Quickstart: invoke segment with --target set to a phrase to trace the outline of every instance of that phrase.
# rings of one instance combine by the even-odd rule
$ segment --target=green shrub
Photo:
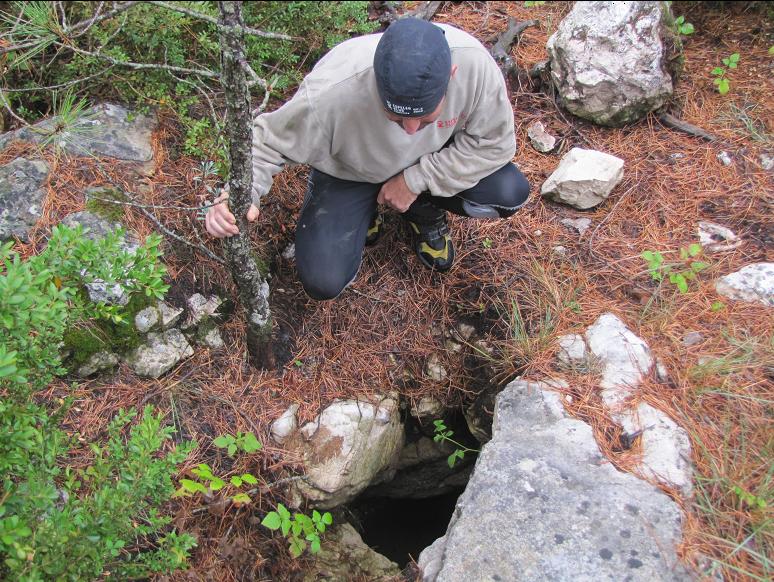
[[[81,94],[93,99],[113,99],[147,108],[157,106],[175,113],[186,132],[183,141],[185,153],[200,158],[222,160],[223,152],[220,136],[222,128],[207,118],[209,105],[202,92],[212,95],[221,89],[214,80],[172,74],[168,71],[117,67],[102,75],[108,64],[104,60],[49,44],[33,54],[33,49],[9,54],[7,71],[2,71],[4,63],[0,56],[0,68],[5,78],[4,86],[21,89],[63,84],[81,78],[98,75],[86,83],[76,86]],[[299,67],[308,68],[329,48],[349,37],[373,31],[378,24],[368,21],[367,2],[305,2],[253,2],[244,4],[244,18],[248,26],[294,36],[294,41],[270,39],[248,35],[246,42],[247,58],[259,75],[273,81],[276,91],[291,89],[303,77]],[[102,45],[102,54],[118,60],[142,63],[160,63],[191,69],[219,70],[219,40],[216,25],[190,16],[141,2],[116,17],[99,22],[82,35],[68,39],[74,46],[93,52]],[[49,2],[13,2],[4,14],[0,2],[0,17],[5,16],[6,25],[10,27],[24,4],[26,19],[38,23],[33,27],[22,27],[22,32],[32,32],[39,37],[56,38],[57,17]],[[51,90],[9,93],[12,104],[29,122],[51,112],[53,107]],[[94,2],[69,2],[63,4],[69,24],[86,20],[93,16]],[[216,2],[187,2],[185,6],[216,19],[218,15]],[[22,41],[29,37],[18,33],[8,41]]]
[[[96,321],[129,328],[124,307],[90,303],[83,289],[84,283],[99,278],[111,283],[120,282],[134,297],[162,296],[166,289],[162,279],[164,268],[158,264],[160,240],[152,237],[133,254],[120,249],[121,232],[97,241],[82,239],[80,229],[55,228],[46,250],[24,262],[8,243],[0,247],[0,472],[3,481],[0,496],[0,578],[27,581],[95,579],[107,571],[118,576],[142,576],[183,566],[195,539],[168,531],[169,518],[160,514],[160,508],[174,492],[170,477],[193,446],[187,443],[159,457],[173,430],[162,426],[162,417],[146,407],[142,419],[131,429],[126,443],[121,433],[136,413],[120,413],[109,426],[107,445],[91,444],[94,462],[82,471],[59,465],[72,444],[58,425],[67,403],[53,414],[32,399],[33,392],[44,387],[63,369],[59,351],[66,329]]]

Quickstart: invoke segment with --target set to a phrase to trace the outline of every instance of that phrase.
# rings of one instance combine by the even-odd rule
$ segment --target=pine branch
[[[148,3],[174,11],[208,22],[217,26],[222,31],[228,29],[228,26],[221,23],[213,17],[184,7],[178,4],[172,4],[168,2],[151,0]],[[243,32],[252,35],[266,38],[284,40],[297,40],[293,37],[284,34],[267,32],[242,25],[238,25],[238,29]]]

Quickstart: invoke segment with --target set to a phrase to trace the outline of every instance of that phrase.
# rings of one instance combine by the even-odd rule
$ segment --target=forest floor
[[[200,444],[187,462],[187,469],[205,461],[223,473],[250,471],[270,482],[294,473],[298,461],[270,444],[269,424],[293,403],[299,405],[299,422],[311,420],[335,398],[367,399],[397,388],[408,404],[429,395],[454,408],[474,398],[481,374],[470,355],[445,351],[441,331],[467,321],[495,350],[485,367],[502,386],[519,374],[533,379],[556,377],[557,337],[582,331],[604,312],[613,312],[650,345],[669,371],[669,384],[648,378],[637,397],[661,409],[687,430],[694,451],[695,497],[685,502],[673,491],[686,516],[681,554],[690,564],[701,553],[720,564],[727,580],[763,580],[772,576],[774,498],[772,409],[774,352],[771,311],[762,305],[718,300],[714,280],[751,263],[774,259],[772,172],[761,169],[760,153],[774,154],[774,57],[767,52],[774,41],[772,20],[763,13],[729,3],[721,11],[695,2],[675,6],[697,30],[685,42],[685,67],[670,107],[671,113],[718,136],[713,143],[668,129],[654,116],[620,130],[593,126],[558,110],[551,96],[526,83],[511,84],[518,148],[514,161],[533,185],[530,202],[509,220],[489,222],[451,217],[451,229],[459,257],[449,274],[430,273],[418,263],[398,215],[387,213],[385,234],[376,246],[366,249],[358,278],[336,301],[316,302],[304,295],[292,261],[280,255],[292,241],[309,168],[291,167],[277,176],[252,235],[256,250],[271,262],[271,302],[279,348],[277,370],[257,371],[246,364],[241,317],[232,317],[222,328],[227,347],[216,351],[202,349],[159,380],[140,380],[123,366],[114,377],[79,383],[65,426],[87,441],[101,437],[117,409],[154,403],[175,424],[178,439],[194,439]],[[192,498],[174,501],[175,523],[200,538],[189,571],[172,576],[180,580],[287,580],[303,568],[303,561],[291,561],[281,540],[271,538],[256,518],[282,499],[279,490],[257,497],[255,507],[196,513],[203,500]],[[434,19],[466,29],[490,47],[509,19],[539,19],[541,25],[527,29],[511,51],[517,66],[525,71],[546,58],[545,42],[573,3],[551,2],[527,9],[522,2],[450,2]],[[564,154],[575,146],[599,150],[625,159],[624,178],[606,203],[585,213],[542,200],[538,191]],[[653,282],[641,253],[649,249],[676,258],[678,250],[696,241],[699,220],[719,222],[744,239],[739,249],[707,255],[708,266],[683,294],[670,284]],[[155,141],[158,172],[148,183],[147,203],[197,205],[206,194],[197,180],[199,161],[174,155],[179,136],[173,120],[163,116]],[[222,266],[182,245],[169,241],[165,253],[173,304],[196,291],[235,297],[233,284]],[[84,160],[56,159],[43,221],[28,248],[65,214],[84,208],[83,191],[95,181]],[[639,449],[614,453],[606,415],[592,378],[565,374],[575,398],[570,413],[590,422],[610,460],[623,469],[633,466]],[[210,443],[217,435],[253,431],[265,445],[262,452],[231,461]],[[540,154],[530,146],[526,127],[539,120],[560,142],[553,154]],[[195,242],[202,225],[191,216],[159,210],[160,220]],[[709,72],[735,51],[741,54],[738,68],[729,72],[730,93],[719,95]],[[429,380],[422,372],[431,355],[437,355],[449,375],[442,381]],[[155,226],[127,207],[125,222],[143,236]],[[592,225],[582,236],[559,223],[561,218],[590,217]],[[71,392],[70,382],[61,381],[41,395],[54,400]],[[687,332],[700,332],[702,341],[687,348],[682,341]],[[74,452],[73,463],[86,462],[89,452]],[[723,150],[732,157],[727,167],[716,156]],[[767,502],[758,507],[739,490]],[[116,166],[115,179],[126,179]],[[206,243],[220,253],[218,242]]]

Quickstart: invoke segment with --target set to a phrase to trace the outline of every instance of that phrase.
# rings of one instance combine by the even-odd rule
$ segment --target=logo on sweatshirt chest
[[[465,112],[461,112],[459,116],[444,120],[437,120],[436,123],[437,128],[442,129],[451,128],[456,126],[458,122],[463,122],[466,118]]]

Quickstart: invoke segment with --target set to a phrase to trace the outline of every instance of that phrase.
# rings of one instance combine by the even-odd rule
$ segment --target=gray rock
[[[287,260],[291,260],[295,258],[295,244],[291,243],[282,251],[281,256]]]
[[[0,150],[12,141],[18,140],[54,146],[76,156],[102,156],[134,163],[134,168],[144,175],[151,175],[155,168],[153,160],[152,134],[157,122],[154,116],[135,114],[119,105],[105,103],[88,109],[71,125],[63,131],[56,131],[61,121],[56,117],[45,120],[31,127],[22,129],[0,136]]]
[[[769,155],[763,152],[760,156],[760,160],[761,166],[764,170],[769,171],[774,169],[774,156]]]
[[[185,331],[197,326],[207,319],[212,318],[216,313],[222,302],[220,298],[214,295],[205,297],[197,292],[187,300],[188,316],[185,322],[181,327]]]
[[[272,424],[270,430],[272,438],[277,444],[282,445],[295,433],[298,427],[296,416],[299,406],[298,404],[293,404],[276,420]]]
[[[158,326],[160,322],[160,314],[158,308],[154,306],[150,306],[138,312],[135,316],[135,327],[139,333],[146,333],[152,330]]]
[[[109,283],[98,278],[84,284],[90,300],[94,303],[103,303],[107,305],[117,305],[124,306],[128,304],[129,300],[129,295],[124,286],[118,283]]]
[[[730,166],[733,162],[733,161],[729,153],[725,151],[721,151],[718,155],[717,153],[717,159],[725,166]]]
[[[449,467],[447,457],[454,452],[454,447],[446,443],[435,443],[432,438],[422,437],[416,441],[405,445],[401,452],[398,462],[396,475],[389,481],[368,489],[364,494],[367,497],[382,497],[406,499],[425,499],[464,489],[473,468],[473,459],[469,454],[464,458],[456,462],[453,468]]]
[[[574,148],[562,158],[558,167],[541,187],[541,195],[557,202],[568,204],[579,209],[588,209],[603,203],[623,177],[624,161],[614,156],[597,151],[578,148]]]
[[[650,349],[646,342],[637,336],[617,317],[611,313],[605,313],[586,331],[585,336],[590,351],[596,359],[595,365],[600,368],[602,375],[600,386],[604,403],[611,409],[619,406],[628,397],[650,371],[654,363]]]
[[[575,230],[582,236],[591,225],[592,221],[588,218],[584,218],[572,219],[567,218],[560,221],[561,224]]]
[[[711,222],[701,220],[698,224],[698,234],[700,242],[705,250],[715,252],[730,250],[734,249],[740,246],[742,242],[733,231],[721,225]]]
[[[704,338],[701,333],[696,331],[693,331],[688,333],[683,336],[682,341],[683,346],[687,347],[691,347],[700,343],[704,340]]]
[[[287,444],[287,448],[297,450],[302,458],[308,482],[300,481],[295,484],[298,491],[313,505],[319,508],[332,508],[352,500],[367,487],[392,477],[403,444],[404,432],[397,401],[387,397],[377,405],[365,402],[337,400],[323,411],[317,419],[304,425]]]
[[[436,354],[432,354],[426,362],[425,371],[426,376],[435,381],[441,381],[445,380],[447,376],[447,372],[440,362],[440,357]]]
[[[635,411],[628,411],[614,417],[629,435],[642,431],[641,437],[643,454],[639,468],[644,477],[661,481],[677,489],[687,498],[692,494],[692,469],[690,440],[685,430],[680,427],[670,418],[662,412],[645,403],[641,403]]]
[[[552,151],[556,144],[556,138],[548,133],[541,122],[538,121],[531,124],[527,129],[528,136],[534,149],[542,153],[548,153]]]
[[[558,92],[560,103],[573,114],[602,125],[619,126],[644,118],[648,113],[662,106],[673,93],[673,83],[667,69],[670,52],[665,46],[665,38],[675,36],[664,23],[661,2],[632,1],[628,2],[577,2],[548,41],[547,48],[550,60],[552,81]]]
[[[392,582],[397,579],[400,573],[400,569],[397,564],[372,549],[364,543],[361,537],[351,525],[345,522],[334,526],[324,535],[321,550],[309,564],[309,570],[304,574],[303,582],[348,582],[352,580],[367,580],[371,582]]]
[[[198,335],[197,341],[201,345],[211,349],[221,349],[225,347],[225,343],[222,338],[218,328],[215,325],[206,329],[200,329]]]
[[[552,249],[554,253],[555,254],[560,257],[566,257],[567,255],[567,251],[566,247],[561,245],[557,245],[552,248]]]
[[[23,158],[17,158],[0,167],[0,241],[5,241],[17,238],[24,242],[28,242],[29,231],[42,216],[42,207],[46,194],[44,186],[49,174],[49,167],[45,162],[37,160],[30,160]]]
[[[420,420],[433,420],[441,418],[445,412],[445,407],[440,401],[432,397],[426,396],[419,399],[419,401],[413,404],[410,411],[412,416]]]
[[[163,301],[160,301],[157,306],[160,316],[161,328],[164,330],[169,329],[178,323],[184,311],[184,310],[170,305]]]
[[[80,366],[76,372],[77,376],[84,378],[91,376],[105,370],[111,369],[117,366],[119,362],[118,358],[115,354],[105,351],[100,351],[93,354]]]
[[[136,237],[126,231],[123,225],[119,222],[115,221],[111,221],[99,215],[89,211],[82,211],[67,215],[62,219],[61,224],[70,228],[82,227],[83,238],[96,241],[114,233],[120,229],[124,229],[124,233],[122,238],[119,243],[120,248],[128,253],[132,253],[136,252],[140,245]]]
[[[603,458],[589,426],[565,413],[558,396],[539,383],[514,381],[498,396],[492,440],[484,447],[467,488],[459,499],[445,536],[421,553],[419,560],[424,582],[490,581],[494,580],[530,582],[597,582],[602,580],[640,582],[690,580],[694,579],[678,561],[676,550],[681,534],[681,513],[676,504],[656,487],[626,473],[619,472]]]
[[[733,300],[761,303],[769,307],[774,307],[774,263],[754,263],[724,277],[716,282],[716,291],[721,295]]]
[[[559,346],[558,359],[560,364],[567,369],[574,369],[587,370],[588,366],[588,351],[584,336],[577,334],[569,334],[559,337]]]
[[[193,350],[183,334],[176,328],[159,333],[152,332],[148,334],[146,344],[142,345],[137,348],[126,357],[126,362],[139,377],[158,378],[172,368],[183,359],[194,354]]]

